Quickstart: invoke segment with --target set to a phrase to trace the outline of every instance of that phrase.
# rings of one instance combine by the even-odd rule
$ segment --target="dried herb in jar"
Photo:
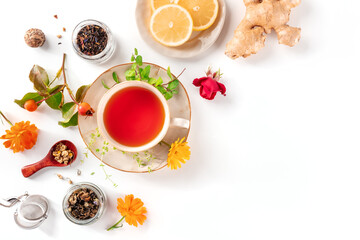
[[[64,144],[60,142],[56,145],[54,151],[53,149],[52,156],[53,156],[55,161],[59,162],[59,163],[67,165],[73,159],[74,155],[73,151],[72,151]]]
[[[96,55],[102,52],[105,48],[107,44],[108,40],[108,36],[105,30],[101,27],[97,25],[87,25],[81,29],[77,35],[77,37],[76,41],[79,48],[81,52],[87,55],[92,56]]]
[[[70,196],[68,200],[68,204],[69,204],[68,210],[74,218],[81,220],[84,220],[95,217],[96,213],[97,213],[99,208],[100,202],[95,192],[87,188],[82,188],[74,191]]]

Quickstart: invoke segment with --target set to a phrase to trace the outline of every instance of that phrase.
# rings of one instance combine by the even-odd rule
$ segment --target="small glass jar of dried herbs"
[[[79,56],[83,58],[92,62],[102,63],[109,59],[113,54],[115,50],[115,41],[113,36],[109,28],[103,23],[99,21],[93,20],[84,20],[77,25],[73,31],[72,36],[72,44],[75,51]]]
[[[76,224],[85,225],[93,223],[99,219],[102,215],[105,210],[106,205],[106,196],[104,192],[100,188],[94,184],[87,182],[83,182],[73,185],[68,191],[63,200],[63,211],[68,220]]]

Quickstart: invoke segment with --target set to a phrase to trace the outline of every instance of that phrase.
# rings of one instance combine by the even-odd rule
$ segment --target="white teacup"
[[[153,86],[145,82],[139,81],[126,81],[115,85],[109,90],[104,94],[99,103],[97,111],[97,121],[100,133],[110,144],[120,150],[128,152],[136,152],[145,151],[153,147],[159,143],[165,136],[169,128],[173,126],[175,127],[188,128],[190,124],[188,120],[180,118],[170,118],[170,112],[169,107],[167,101],[160,91]],[[111,137],[106,128],[104,122],[104,112],[107,104],[114,94],[129,87],[140,87],[148,90],[155,94],[155,96],[159,99],[164,110],[164,123],[159,133],[149,142],[143,145],[134,147],[132,146],[127,146],[120,143]]]

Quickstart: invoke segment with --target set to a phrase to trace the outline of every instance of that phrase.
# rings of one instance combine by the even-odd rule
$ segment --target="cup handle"
[[[186,119],[180,118],[171,118],[170,125],[170,127],[176,127],[188,129],[190,128],[190,121]]]

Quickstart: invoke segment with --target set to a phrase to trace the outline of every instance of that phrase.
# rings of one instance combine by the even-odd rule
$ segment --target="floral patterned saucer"
[[[95,115],[91,117],[79,116],[78,124],[80,133],[89,150],[101,161],[107,165],[121,171],[137,173],[143,173],[158,170],[166,166],[169,147],[164,144],[159,144],[145,152],[133,153],[124,152],[116,149],[109,145],[103,137],[99,134],[97,120],[97,107],[100,100],[107,90],[103,85],[104,82],[108,87],[112,87],[115,83],[112,77],[113,71],[117,74],[120,82],[125,81],[125,71],[132,67],[130,63],[115,66],[102,73],[92,84],[87,91],[83,101],[89,103],[95,111]],[[179,84],[178,94],[176,94],[168,101],[171,117],[191,120],[191,109],[189,97],[183,85]],[[170,128],[163,140],[170,144],[180,138],[188,138],[190,127],[186,129],[182,128]],[[166,84],[170,79],[167,75],[167,71],[163,68],[154,64],[144,62],[144,66],[151,65],[150,77],[156,78],[161,77]]]

